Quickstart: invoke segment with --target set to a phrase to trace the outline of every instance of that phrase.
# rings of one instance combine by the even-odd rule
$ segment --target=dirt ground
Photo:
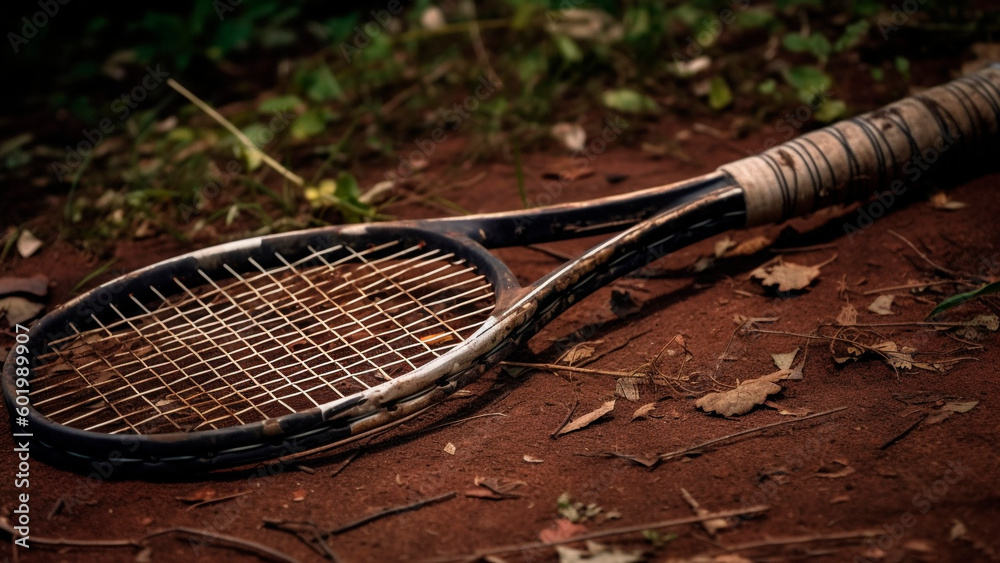
[[[304,562],[324,559],[291,533],[265,527],[265,520],[307,521],[329,530],[386,509],[454,493],[438,502],[370,522],[327,539],[330,549],[344,562],[460,558],[494,546],[537,543],[542,532],[557,527],[559,495],[602,510],[579,524],[591,533],[693,516],[682,490],[711,512],[767,505],[758,516],[730,519],[727,528],[711,532],[697,523],[661,529],[659,539],[633,532],[600,539],[600,543],[660,561],[726,553],[726,545],[750,561],[972,561],[1000,559],[1000,460],[995,445],[1000,438],[996,334],[960,335],[921,323],[934,304],[960,287],[930,261],[969,280],[1000,276],[999,174],[953,188],[949,198],[968,205],[952,212],[936,209],[924,194],[893,204],[886,215],[848,237],[843,226],[858,224],[858,211],[852,208],[778,226],[729,234],[736,243],[761,235],[777,239],[768,247],[748,256],[716,260],[714,266],[695,274],[692,266],[713,252],[721,237],[684,249],[588,298],[559,318],[508,359],[519,362],[553,363],[569,345],[592,341],[595,354],[584,367],[597,371],[641,370],[669,343],[657,366],[661,375],[640,385],[638,402],[619,397],[612,413],[582,430],[551,438],[573,409],[575,418],[615,398],[616,376],[563,370],[491,370],[465,394],[364,444],[318,454],[287,465],[271,465],[171,482],[98,482],[33,461],[30,472],[31,549],[2,553],[3,561],[266,561],[264,556],[179,535],[156,536],[135,547],[42,546],[43,537],[82,540],[134,540],[161,528],[187,527],[254,541]],[[689,163],[614,144],[590,162],[596,174],[570,183],[557,199],[563,203],[686,179],[760,148],[770,131],[727,142],[691,130],[693,119],[667,118],[640,127],[673,139],[680,130]],[[945,373],[916,368],[896,370],[877,357],[836,364],[828,340],[793,335],[835,333],[831,327],[847,302],[858,308],[858,324],[896,324],[866,329],[919,353],[947,352],[933,359],[969,357]],[[441,195],[475,212],[518,208],[514,168],[504,163],[454,169],[450,161],[462,142],[454,138],[439,148],[424,175],[442,178]],[[803,379],[781,382],[784,390],[745,416],[725,418],[696,410],[694,395],[680,388],[719,389],[776,371],[772,355],[799,349]],[[53,281],[50,307],[67,300],[70,288],[97,265],[67,243],[54,243],[28,259],[8,259],[0,273],[10,275],[46,274]],[[807,291],[777,295],[749,277],[750,271],[778,255],[798,264],[828,263]],[[117,267],[127,271],[188,250],[164,235],[150,240],[122,242],[116,249]],[[559,265],[558,257],[523,247],[497,252],[526,284]],[[0,429],[2,515],[10,517],[15,506],[13,441],[5,417]],[[648,467],[606,452],[648,458],[779,421],[788,423],[720,442]],[[558,156],[537,153],[524,159],[530,197],[543,193],[541,177]],[[931,281],[949,282],[924,288],[895,290],[891,317],[868,311],[878,289]],[[490,561],[557,561],[554,548],[506,551]],[[509,498],[489,499],[476,478],[520,481]],[[443,211],[411,200],[388,209],[399,217],[431,217]],[[941,321],[958,322],[998,311],[979,301],[948,313]],[[584,240],[546,246],[569,255],[578,254],[595,242]],[[932,423],[957,402],[979,401],[972,409]],[[34,206],[40,222],[60,208],[57,200]],[[238,495],[226,501],[196,505],[184,500]],[[631,421],[635,409],[655,402],[648,417]],[[7,349],[14,343],[8,330],[0,343]],[[840,408],[838,412],[804,420],[799,418]],[[455,184],[481,175],[474,185]],[[611,184],[606,175],[627,175]]]

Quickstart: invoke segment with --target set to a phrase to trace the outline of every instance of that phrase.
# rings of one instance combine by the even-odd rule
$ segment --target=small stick
[[[829,243],[823,244],[809,246],[776,248],[769,248],[770,251],[777,254],[788,253],[808,252],[831,249],[837,247],[837,243]]]
[[[926,419],[928,415],[925,414],[920,417],[895,436],[890,438],[880,445],[878,449],[882,450],[886,449],[906,436],[910,433]]]
[[[955,278],[963,277],[956,272],[941,266],[932,261],[928,256],[917,248],[913,243],[903,236],[890,229],[887,232],[899,239],[906,244],[926,262],[936,270],[940,272]]]
[[[289,563],[300,563],[294,557],[261,544],[232,536],[186,527],[172,527],[152,531],[137,539],[101,540],[79,540],[47,537],[32,535],[30,542],[34,545],[58,547],[86,547],[90,548],[101,547],[142,547],[142,542],[161,535],[182,534],[205,538],[220,545],[226,545],[251,552],[266,556],[274,560]],[[0,516],[0,529],[13,538],[17,535],[6,518]]]
[[[247,490],[220,497],[210,499],[195,503],[188,507],[186,510],[190,511],[198,507],[233,499],[242,496],[252,493],[252,490]]]
[[[959,280],[940,280],[931,282],[917,283],[879,288],[863,292],[862,295],[870,295],[880,293],[907,289],[911,289],[941,285],[966,283]]]
[[[330,477],[335,477],[341,473],[349,464],[361,454],[364,449],[362,446],[350,454],[330,475]]]
[[[782,425],[794,423],[806,420],[825,416],[839,412],[847,409],[847,406],[842,406],[834,409],[794,419],[772,423],[744,430],[731,434],[717,438],[692,446],[664,454],[659,455],[660,459],[665,460],[676,458],[729,439],[757,432]]]
[[[819,534],[774,538],[770,539],[753,541],[732,545],[720,545],[719,547],[727,552],[744,551],[764,547],[784,546],[825,541],[837,541],[853,539],[864,539],[878,537],[886,532],[875,528],[845,532],[837,532],[823,535]]]
[[[752,514],[757,514],[767,511],[771,507],[764,505],[757,505],[741,509],[728,510],[699,516],[693,516],[616,528],[577,535],[570,538],[549,542],[531,542],[523,544],[498,546],[477,551],[475,553],[456,556],[446,556],[425,560],[428,563],[447,563],[461,561],[475,561],[491,555],[521,551],[544,549],[560,545],[621,535],[702,522],[708,520],[723,519]]]
[[[422,430],[421,433],[427,433],[442,428],[464,423],[470,421],[477,419],[491,417],[507,417],[505,413],[496,412],[494,413],[486,413],[452,421],[442,423]]]
[[[300,187],[305,185],[303,178],[288,170],[267,154],[257,148],[251,140],[240,130],[214,109],[173,79],[168,77],[167,82],[169,86],[182,95],[224,127],[231,133],[252,153],[259,157],[266,163],[286,179]]]
[[[500,364],[515,367],[520,367],[553,370],[551,371],[559,370],[598,375],[608,375],[620,377],[635,377],[635,372],[625,372],[609,370],[598,370],[559,364],[543,363],[532,363],[504,361]]]
[[[573,406],[568,412],[566,416],[559,426],[550,434],[550,438],[554,440],[558,438],[560,432],[570,421],[572,417],[579,405],[579,401],[578,398]]]
[[[575,257],[569,255],[553,249],[537,244],[526,245],[527,248],[546,255],[560,260],[567,261],[573,260]]]
[[[449,500],[456,497],[457,493],[453,491],[438,496],[429,498],[410,504],[382,510],[376,513],[359,519],[349,523],[327,531],[322,534],[324,538],[346,532],[362,526],[376,520],[404,512],[416,510],[428,505]]]

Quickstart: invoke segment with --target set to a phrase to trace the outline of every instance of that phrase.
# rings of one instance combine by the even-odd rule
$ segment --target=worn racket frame
[[[153,265],[107,283],[55,309],[30,328],[21,354],[10,354],[3,368],[3,393],[11,419],[25,418],[33,452],[60,466],[113,478],[230,468],[354,439],[408,418],[441,401],[488,370],[572,304],[615,279],[681,247],[731,229],[776,222],[834,204],[863,199],[879,189],[897,190],[912,165],[941,175],[981,168],[1000,153],[1000,68],[993,67],[865,115],[833,125],[688,181],[608,198],[525,211],[434,220],[331,227],[249,239],[204,249]],[[527,287],[521,287],[512,272],[486,249],[617,232],[627,229]]]

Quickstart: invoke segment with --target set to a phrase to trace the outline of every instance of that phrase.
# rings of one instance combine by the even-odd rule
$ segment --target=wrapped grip
[[[982,168],[984,163],[995,165],[1000,153],[1000,66],[994,66],[871,112],[804,135],[759,154],[719,167],[720,171],[732,177],[744,190],[747,208],[747,226],[774,223],[831,205],[865,199],[880,189],[899,190],[908,184],[923,180],[926,173],[939,177],[946,173]]]

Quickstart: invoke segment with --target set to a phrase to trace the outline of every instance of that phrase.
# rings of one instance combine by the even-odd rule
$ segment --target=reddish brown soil
[[[865,310],[874,297],[863,291],[938,278],[929,265],[889,231],[900,233],[943,267],[984,278],[997,277],[1000,266],[998,176],[987,176],[952,190],[952,199],[970,204],[957,212],[936,211],[922,196],[896,205],[864,233],[848,239],[842,226],[857,219],[855,211],[792,222],[772,248],[821,245],[819,250],[786,254],[786,260],[812,265],[836,256],[809,291],[787,297],[765,292],[747,273],[775,255],[771,250],[719,264],[696,277],[689,266],[713,251],[714,239],[683,250],[646,269],[647,276],[615,283],[641,305],[635,314],[620,320],[609,309],[611,288],[603,289],[556,320],[510,359],[525,362],[555,362],[564,344],[599,339],[593,370],[631,370],[649,361],[674,335],[681,334],[694,358],[688,364],[664,355],[661,370],[729,384],[775,371],[770,354],[808,347],[803,380],[788,382],[774,401],[780,408],[846,411],[750,434],[649,469],[626,460],[587,456],[608,451],[640,455],[669,452],[724,435],[792,418],[765,407],[729,420],[695,410],[694,399],[666,386],[643,385],[638,403],[620,399],[610,418],[554,440],[550,436],[577,402],[577,416],[614,397],[614,376],[539,371],[514,377],[495,369],[471,387],[473,396],[457,398],[369,442],[355,458],[351,447],[300,460],[305,469],[270,465],[270,476],[259,477],[256,469],[192,478],[187,482],[97,482],[33,461],[30,492],[32,548],[15,554],[22,561],[137,561],[137,548],[44,548],[41,537],[87,540],[137,538],[156,529],[181,525],[256,541],[306,562],[322,559],[292,535],[262,527],[264,519],[306,520],[333,528],[377,511],[454,491],[458,497],[374,522],[331,538],[329,544],[343,562],[413,560],[469,553],[496,545],[531,543],[557,519],[556,500],[562,494],[603,507],[603,514],[583,524],[593,532],[692,515],[680,491],[684,488],[708,510],[724,510],[765,503],[770,510],[711,537],[698,524],[667,529],[678,538],[657,548],[634,533],[601,540],[626,550],[647,550],[654,561],[687,557],[726,545],[793,536],[823,536],[866,529],[885,532],[871,539],[768,546],[741,552],[751,560],[966,561],[996,559],[1000,553],[1000,497],[998,493],[1000,422],[996,390],[1000,355],[993,335],[973,349],[926,327],[879,328],[881,335],[923,351],[960,349],[953,355],[976,357],[943,374],[920,370],[898,372],[878,360],[835,366],[826,342],[774,335],[735,333],[734,316],[779,318],[764,329],[804,334],[834,320],[845,302],[837,288],[843,279],[862,323],[921,321],[943,294],[896,291],[895,316],[882,318]],[[580,200],[685,179],[740,156],[735,148],[695,133],[683,146],[696,163],[654,159],[634,148],[615,145],[591,163],[598,173],[568,185],[558,201]],[[474,187],[443,187],[440,194],[472,211],[492,211],[518,207],[514,169],[504,163],[458,170],[458,181],[487,173]],[[56,243],[31,258],[6,261],[3,275],[47,274],[54,284],[51,306],[67,300],[69,288],[97,265],[65,243]],[[253,561],[256,555],[161,535],[146,542],[152,561]],[[186,250],[165,237],[117,246],[118,267],[128,271]],[[936,425],[919,427],[887,447],[880,447],[918,419],[907,402],[930,408],[952,398],[981,401],[975,408]],[[5,517],[15,508],[13,444],[5,417],[0,424],[0,506]],[[556,258],[525,248],[498,252],[526,284],[559,264]],[[465,496],[478,476],[524,481],[518,499],[490,500]],[[538,153],[524,159],[531,196],[541,193],[541,174],[557,157]],[[236,499],[194,508],[179,500],[207,487],[222,495],[250,492]],[[432,157],[427,177],[443,177],[460,146],[449,141]],[[553,549],[504,553],[504,561],[555,561]],[[389,210],[403,217],[433,216],[442,212],[411,201]],[[693,123],[667,120],[641,126],[667,138]],[[953,312],[950,321],[992,312],[981,302]],[[629,422],[633,410],[655,400],[654,418]],[[578,241],[552,246],[573,255],[594,241]],[[744,150],[760,147],[767,132],[736,142]],[[620,184],[607,184],[604,174],[628,174]],[[968,529],[960,539],[949,538],[957,521]],[[739,231],[730,236],[741,241],[760,233]],[[446,426],[439,425],[477,415],[493,415]],[[777,236],[782,226],[759,230]],[[845,464],[855,471],[836,477]],[[525,454],[545,461],[527,464]]]

